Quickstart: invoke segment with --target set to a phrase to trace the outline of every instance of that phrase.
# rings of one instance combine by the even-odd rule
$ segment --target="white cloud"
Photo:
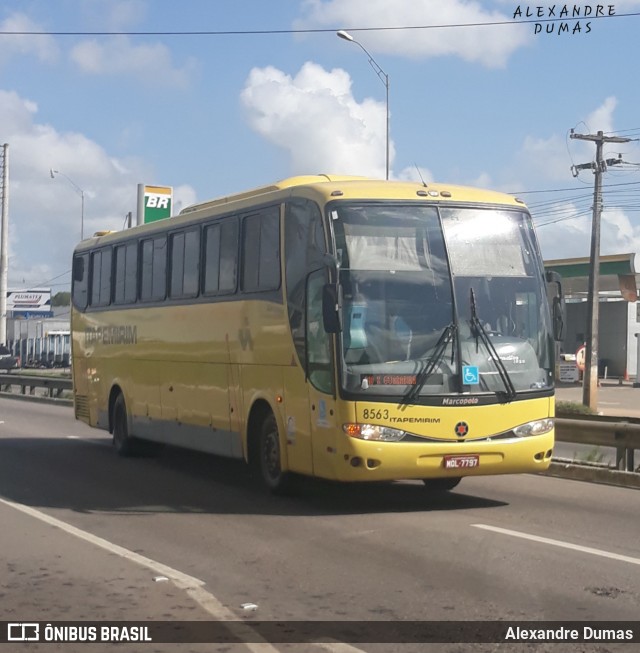
[[[548,136],[526,136],[516,156],[517,165],[513,167],[521,179],[536,179],[538,183],[569,184],[573,183],[571,170],[573,165],[588,163],[595,160],[596,152],[595,144],[591,141],[572,139],[568,131],[564,134],[552,134]],[[614,112],[617,105],[616,97],[607,97],[599,107],[577,121],[574,127],[575,134],[594,134],[599,131],[610,132],[614,130]],[[579,180],[588,184],[592,184],[592,174],[588,171],[582,171]],[[525,184],[523,188],[530,188],[530,184]],[[604,152],[609,152],[610,146]]]
[[[127,211],[135,212],[137,185],[140,181],[155,182],[153,172],[139,160],[115,159],[99,144],[77,132],[61,133],[50,125],[37,122],[38,107],[35,103],[12,92],[0,90],[0,123],[3,127],[3,139],[9,143],[9,224],[9,282],[16,286],[42,284],[70,269],[71,253],[80,238],[81,224],[81,196],[77,188],[84,190],[84,236],[103,229],[121,230]],[[195,202],[195,193],[189,186],[174,189],[174,210]],[[61,172],[53,180],[49,173],[52,168]],[[69,276],[61,278],[60,282],[69,284]]]
[[[30,55],[45,63],[53,63],[57,61],[59,56],[59,49],[53,37],[44,34],[36,36],[32,35],[6,34],[0,40],[0,65],[5,64],[16,56]],[[20,13],[14,13],[0,23],[0,32],[45,32],[44,28],[33,21],[25,15]]]
[[[356,102],[351,91],[351,79],[343,69],[327,71],[319,65],[308,62],[292,77],[274,67],[256,68],[251,71],[241,95],[241,101],[247,111],[250,126],[268,140],[290,153],[292,174],[313,174],[317,173],[352,174],[385,178],[386,127],[386,104],[367,98],[361,103]],[[390,157],[393,161],[393,148],[391,143]]]
[[[87,23],[97,26],[95,30],[108,31],[125,31],[132,26],[140,23],[146,17],[148,5],[147,0],[84,0],[78,5]]]
[[[590,249],[594,176],[591,170],[583,170],[575,180],[571,174],[571,166],[595,161],[596,147],[594,142],[571,139],[568,133],[542,136],[527,135],[515,157],[515,161],[505,173],[501,186],[509,191],[525,191],[544,188],[584,188],[584,192],[574,192],[572,201],[563,201],[558,194],[534,195],[523,194],[534,215],[543,256],[548,259],[589,256]],[[615,207],[627,197],[620,189],[606,187],[616,181],[611,169],[603,178],[604,208],[601,218],[601,254],[614,254],[625,252],[640,252],[640,228],[624,209]],[[583,134],[615,131],[615,111],[619,102],[612,96],[604,99],[599,106],[579,117],[574,127],[576,133]],[[617,154],[619,145],[610,145],[604,147],[604,158]],[[567,220],[571,215],[580,217]]]
[[[512,14],[485,7],[496,3],[464,0],[353,0],[306,0],[303,4],[303,17],[295,22],[295,28],[322,28],[339,26],[343,29],[356,28],[424,26],[508,22],[508,25],[404,30],[389,30],[358,32],[354,30],[352,35],[371,51],[403,56],[416,59],[440,56],[457,56],[467,61],[480,63],[488,67],[504,67],[511,53],[533,41],[530,26],[513,24]]]
[[[420,166],[409,166],[400,171],[394,178],[400,181],[420,182],[431,183],[435,181],[434,176],[430,169]]]
[[[527,136],[524,141],[517,157],[519,162],[518,173],[523,174],[528,178],[534,178],[542,181],[551,180],[555,181],[560,180],[570,181],[570,169],[571,163],[567,149],[566,137],[555,134],[545,138]]]
[[[602,105],[594,110],[594,111],[585,118],[584,122],[588,130],[592,133],[599,131],[608,132],[613,131],[614,122],[613,117],[614,112],[617,106],[617,99],[612,96],[607,98],[606,98]]]
[[[71,59],[84,73],[98,75],[128,75],[133,76],[151,85],[163,84],[161,86],[185,87],[195,66],[195,60],[191,59],[181,68],[173,65],[171,51],[161,43],[134,45],[127,36],[115,36],[98,40],[90,40],[84,41],[73,47],[70,53]]]
[[[535,221],[543,255],[547,259],[590,256],[592,220],[592,187],[585,186],[585,196],[580,204],[559,201],[557,205],[548,205],[537,208],[532,204],[531,208]],[[605,206],[601,214],[601,222],[600,251],[601,255],[634,252],[640,252],[640,227],[635,226],[623,209],[615,206],[617,200],[614,188],[608,191],[605,187]]]

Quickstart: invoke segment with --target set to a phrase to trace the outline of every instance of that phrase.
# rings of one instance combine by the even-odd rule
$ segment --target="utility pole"
[[[593,170],[595,177],[593,205],[590,262],[587,303],[587,326],[585,368],[583,378],[583,404],[596,411],[598,406],[597,392],[598,382],[599,303],[600,234],[600,225],[602,209],[602,175],[606,170],[608,165],[614,165],[622,162],[622,158],[603,160],[603,148],[605,143],[628,143],[631,139],[612,136],[604,136],[603,132],[599,131],[595,134],[577,134],[572,131],[569,138],[590,141],[596,143],[596,157],[595,162],[572,167],[572,174],[577,177],[580,170],[589,169]]]
[[[7,288],[8,266],[8,194],[9,190],[8,185],[8,144],[2,145],[1,168],[1,196],[2,200],[1,207],[0,238],[0,345],[7,345]]]

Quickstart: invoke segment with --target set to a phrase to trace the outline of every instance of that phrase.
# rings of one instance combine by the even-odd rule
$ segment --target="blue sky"
[[[535,23],[517,24],[513,12],[538,5],[496,0],[283,0],[4,0],[0,9],[0,143],[10,144],[10,190],[9,287],[45,286],[64,291],[70,284],[70,255],[80,236],[81,199],[73,184],[85,193],[85,234],[101,229],[121,229],[127,212],[135,211],[137,183],[173,186],[176,210],[192,203],[266,184],[295,174],[334,173],[385,177],[385,89],[359,46],[337,38],[335,30],[348,29],[390,77],[391,177],[416,180],[418,166],[425,179],[521,193],[533,211],[545,259],[589,255],[593,174],[587,170],[574,180],[569,167],[594,160],[595,145],[568,139],[570,128],[582,133],[608,132],[640,139],[640,88],[636,69],[640,56],[640,14],[640,0],[615,1],[613,18],[565,18],[570,32],[536,33]],[[625,162],[605,174],[602,254],[640,252],[640,164],[640,144],[636,141],[604,149],[607,157],[621,153]],[[479,23],[507,23],[464,27],[428,27]],[[273,32],[192,35],[196,32]],[[547,2],[544,11],[553,5],[558,15],[564,4]],[[529,193],[557,189],[576,189],[568,192]],[[51,180],[50,168],[64,173]],[[422,29],[372,29],[415,26]]]

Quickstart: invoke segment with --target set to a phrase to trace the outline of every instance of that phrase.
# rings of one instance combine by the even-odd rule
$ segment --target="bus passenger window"
[[[73,263],[73,289],[72,296],[74,306],[80,310],[86,309],[88,302],[88,254],[74,256]]]
[[[135,303],[137,292],[137,243],[133,242],[125,245],[120,245],[115,248],[115,268],[114,301],[115,304],[128,304]]]
[[[205,244],[204,249],[204,278],[203,292],[207,295],[235,292],[236,286],[237,252],[238,226],[237,221],[234,219],[207,226],[204,231]]]
[[[242,276],[242,290],[249,292],[274,290],[280,287],[279,208],[273,207],[260,214],[248,216],[243,221],[243,253]]]
[[[111,300],[111,283],[112,279],[111,272],[111,248],[107,248],[93,252],[91,256],[92,264],[92,281],[90,302],[91,306],[108,306]]]
[[[191,229],[185,232],[173,234],[171,238],[171,263],[170,294],[171,298],[192,297],[198,294],[199,261],[199,230]]]
[[[217,293],[219,288],[220,248],[220,238],[221,226],[218,224],[207,226],[204,231],[205,243],[204,282],[203,290],[205,294],[210,294]]]
[[[166,237],[163,236],[142,241],[141,287],[141,291],[140,298],[144,301],[159,301],[164,299],[166,295]]]
[[[237,280],[238,254],[238,223],[236,219],[232,221],[227,221],[222,224],[220,245],[221,249],[220,258],[220,273],[219,292],[231,293],[236,290]]]

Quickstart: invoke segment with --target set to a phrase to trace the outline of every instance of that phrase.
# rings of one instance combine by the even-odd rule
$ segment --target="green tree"
[[[71,297],[70,292],[58,292],[52,297],[51,302],[51,306],[66,306],[70,305],[70,299]]]

